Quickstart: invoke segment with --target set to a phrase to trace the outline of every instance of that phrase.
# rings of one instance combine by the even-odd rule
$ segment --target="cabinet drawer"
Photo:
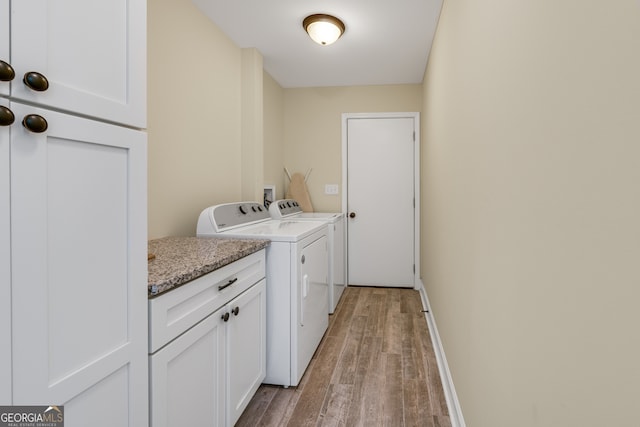
[[[259,251],[203,276],[165,294],[149,300],[149,353],[153,353],[216,310],[260,280],[265,277],[265,249]]]

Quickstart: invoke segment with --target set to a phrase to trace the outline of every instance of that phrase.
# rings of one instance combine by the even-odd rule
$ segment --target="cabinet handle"
[[[228,312],[224,313],[221,317],[221,319],[225,322],[227,322],[228,321],[230,316]]]
[[[236,306],[232,311],[232,313],[236,316],[238,315],[240,310],[239,307]]]
[[[24,84],[31,89],[39,92],[46,91],[49,87],[49,83],[47,79],[43,74],[33,71],[25,73],[23,80]]]
[[[12,111],[8,108],[4,106],[0,106],[0,126],[8,126],[14,123],[15,119],[15,117]]]
[[[15,71],[14,70],[10,64],[2,60],[0,60],[0,81],[8,82],[14,79],[15,75]]]
[[[230,286],[238,280],[237,278],[233,278],[235,279],[230,279],[226,284],[217,286],[219,291],[220,291]]]
[[[42,133],[46,131],[48,127],[48,124],[45,118],[39,115],[35,114],[29,114],[31,115],[26,115],[23,119],[22,123],[25,128],[30,131],[34,133]]]

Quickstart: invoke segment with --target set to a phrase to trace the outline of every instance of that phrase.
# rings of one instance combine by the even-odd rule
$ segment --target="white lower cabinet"
[[[227,298],[223,298],[222,305],[176,338],[150,355],[151,427],[214,426],[233,426],[244,410],[265,377],[266,365],[266,290],[264,275],[256,284],[243,284],[242,277],[256,276],[254,271],[243,275],[243,271],[254,270],[257,265],[243,260],[235,262],[249,265],[241,271],[233,273],[234,264],[230,265],[231,270],[220,273],[215,271],[196,280],[191,290],[189,284],[150,301],[150,328],[158,327],[162,330],[172,322],[165,321],[154,326],[154,318],[167,319],[166,313],[181,312],[174,318],[185,317],[201,309],[194,301],[204,299],[217,291],[218,283],[233,282],[232,286],[219,293],[226,293]],[[162,301],[164,297],[183,301],[167,304]],[[260,259],[259,267],[264,269],[264,251],[260,251]],[[221,282],[215,278],[216,274],[222,278]],[[221,301],[214,297],[209,301]]]
[[[227,425],[234,425],[246,407],[265,377],[266,371],[266,288],[264,279],[251,289],[245,292],[227,306],[231,313],[227,326],[227,341],[226,350],[228,377],[226,394],[228,398],[227,413]]]
[[[151,425],[155,427],[177,426],[225,426],[224,400],[225,390],[225,353],[226,327],[219,317],[227,308],[223,308],[208,317],[155,354],[150,359],[151,379]]]

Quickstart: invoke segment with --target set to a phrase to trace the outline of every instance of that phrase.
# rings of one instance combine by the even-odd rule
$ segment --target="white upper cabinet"
[[[10,39],[11,55],[9,62],[17,74],[11,85],[11,97],[64,111],[75,113],[140,128],[146,128],[146,2],[142,0],[21,0],[11,2],[11,31],[10,38],[0,33],[0,54],[6,57],[6,40]],[[5,25],[8,0],[0,0],[0,32],[4,33],[9,26]],[[23,80],[26,73],[33,73],[27,81],[33,81],[36,88],[30,88]],[[48,80],[48,88],[42,91],[37,86],[43,84],[38,73]]]

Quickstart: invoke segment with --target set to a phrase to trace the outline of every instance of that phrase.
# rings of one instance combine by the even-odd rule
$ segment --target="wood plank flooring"
[[[341,426],[346,427],[399,426],[451,427],[450,421],[434,353],[419,294],[416,290],[391,288],[348,287],[330,320],[329,327],[299,385],[285,389],[277,386],[262,385],[237,423],[237,427],[252,426]]]

